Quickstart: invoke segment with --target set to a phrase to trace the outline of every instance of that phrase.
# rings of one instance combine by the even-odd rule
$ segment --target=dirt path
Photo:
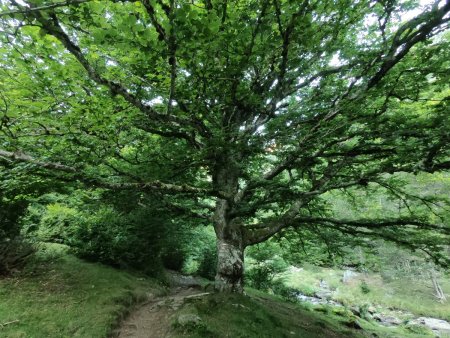
[[[209,294],[204,292],[197,281],[194,278],[171,273],[172,287],[169,295],[155,298],[144,304],[134,312],[125,320],[122,322],[121,326],[117,331],[117,337],[122,338],[160,338],[167,337],[170,330],[172,317],[175,312],[183,305],[186,299],[196,297],[200,297]]]

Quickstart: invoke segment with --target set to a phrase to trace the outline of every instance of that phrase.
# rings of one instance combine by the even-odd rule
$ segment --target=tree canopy
[[[112,190],[161,194],[169,210],[182,212],[202,223],[213,224],[218,242],[218,270],[216,281],[219,290],[242,291],[243,249],[290,229],[335,231],[360,238],[379,237],[428,252],[438,262],[444,262],[446,257],[439,254],[450,238],[450,229],[444,218],[449,202],[442,196],[424,196],[418,191],[405,190],[399,173],[437,172],[450,169],[449,98],[450,37],[448,33],[450,2],[439,1],[420,7],[416,1],[280,0],[206,0],[16,1],[1,1],[0,16],[0,142],[0,166],[11,176],[21,172],[22,180],[53,180]],[[399,210],[378,215],[344,218],[330,212],[329,201],[335,191],[352,195],[366,190],[380,190],[401,201]]]

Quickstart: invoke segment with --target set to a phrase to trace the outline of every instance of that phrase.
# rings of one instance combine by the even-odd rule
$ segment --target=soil
[[[172,286],[168,295],[154,298],[140,306],[136,311],[132,312],[128,318],[123,321],[119,329],[116,331],[114,336],[121,338],[161,338],[168,337],[170,331],[174,313],[182,307],[187,298],[200,297],[208,294],[202,288],[199,281],[193,277],[180,275],[174,272],[169,272]]]

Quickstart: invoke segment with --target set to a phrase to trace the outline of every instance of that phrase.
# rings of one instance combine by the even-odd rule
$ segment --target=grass
[[[327,282],[331,289],[335,289],[334,299],[348,305],[359,305],[370,304],[379,305],[385,308],[397,309],[408,311],[418,316],[426,316],[440,318],[446,320],[450,320],[450,302],[443,303],[437,302],[433,295],[433,289],[424,281],[410,279],[394,280],[387,282],[378,274],[361,274],[357,277],[353,279],[347,284],[343,284],[341,280],[343,274],[343,270],[312,267],[306,266],[303,270],[287,273],[282,277],[285,279],[287,286],[297,289],[306,294],[311,294],[319,289],[319,284],[321,279]],[[443,289],[446,294],[450,294],[450,280],[447,278],[441,278],[440,282]],[[369,292],[364,293],[361,286],[365,283]]]
[[[82,261],[67,253],[63,246],[52,245],[41,250],[36,260],[19,276],[0,280],[0,324],[12,322],[0,329],[0,337],[16,338],[69,337],[98,338],[108,336],[124,315],[140,300],[149,299],[149,293],[162,296],[166,290],[154,280],[101,265]],[[338,311],[332,307],[322,306],[317,307],[286,302],[279,297],[248,288],[247,295],[213,294],[203,298],[191,298],[174,317],[174,324],[179,314],[189,314],[200,317],[200,321],[185,325],[175,324],[171,337],[210,338],[265,338],[302,337],[361,338],[365,337],[398,338],[426,337],[428,332],[413,332],[404,327],[386,328],[354,316],[347,310]],[[331,287],[338,287],[340,297],[361,302],[381,302],[383,296],[376,287],[386,287],[381,279],[371,278],[366,281],[371,292],[363,296],[358,280],[345,289],[341,287],[340,271],[313,267],[312,271],[300,271],[287,276],[287,281],[298,288],[313,289],[321,278],[327,281]],[[413,302],[413,295],[401,301],[399,294],[394,296],[397,302]],[[385,300],[390,305],[395,304],[391,297]],[[395,283],[390,283],[389,287],[395,288]],[[410,288],[404,292],[400,294],[411,292]],[[356,329],[355,324],[363,329]]]
[[[200,324],[178,327],[170,337],[211,338],[233,337],[238,338],[308,337],[310,338],[321,337],[364,337],[357,332],[340,324],[333,323],[325,319],[323,315],[317,314],[301,308],[294,304],[287,303],[276,297],[257,291],[251,290],[251,296],[246,296],[231,294],[215,294],[203,299],[193,301],[181,311],[197,315],[203,320]]]
[[[149,292],[156,294],[162,294],[165,290],[152,280],[97,264],[86,262],[66,253],[64,246],[53,245],[44,247],[39,253],[35,261],[20,276],[0,280],[0,324],[19,320],[0,329],[0,336],[9,338],[76,337],[107,337],[119,320],[135,302],[149,298]]]
[[[277,296],[268,294],[252,289],[247,289],[248,296],[237,295],[217,294],[211,295],[206,298],[193,300],[180,311],[185,314],[192,314],[201,318],[201,322],[186,326],[174,325],[174,330],[170,337],[175,338],[185,337],[190,338],[223,338],[227,337],[240,338],[321,338],[325,337],[336,338],[346,337],[351,338],[373,337],[386,338],[411,338],[428,337],[427,332],[414,333],[402,327],[396,328],[384,328],[356,317],[351,314],[334,311],[330,308],[326,308],[321,311],[314,311],[313,307],[287,302]],[[355,322],[364,329],[354,329]]]

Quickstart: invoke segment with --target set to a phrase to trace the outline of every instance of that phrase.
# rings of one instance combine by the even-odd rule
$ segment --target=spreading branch
[[[72,167],[56,162],[49,162],[38,160],[30,155],[20,151],[16,152],[11,152],[0,149],[0,157],[8,159],[14,162],[20,162],[31,163],[39,168],[58,171],[72,174],[72,180],[78,180],[88,185],[114,190],[137,190],[150,192],[153,191],[163,191],[168,193],[195,194],[222,197],[222,193],[213,190],[195,187],[185,184],[179,185],[161,182],[162,181],[157,180],[149,182],[122,182],[116,183],[112,182],[108,182],[95,178],[88,177],[82,172],[81,168]]]
[[[182,138],[184,138],[183,128],[193,128],[199,130],[200,134],[204,132],[204,125],[199,125],[198,121],[181,118],[171,114],[161,113],[157,112],[152,106],[146,104],[135,95],[128,90],[123,84],[105,78],[91,65],[83,53],[80,47],[72,41],[61,25],[55,13],[50,13],[48,19],[41,14],[39,10],[27,11],[24,6],[18,5],[28,17],[35,19],[40,23],[45,31],[59,40],[63,45],[78,61],[86,71],[90,79],[96,83],[107,87],[113,96],[120,95],[130,104],[137,108],[150,119],[148,120],[162,122],[168,128],[175,132],[172,134],[176,137],[183,134]]]
[[[388,218],[382,219],[361,219],[357,220],[347,219],[339,219],[323,217],[301,216],[296,216],[290,218],[285,216],[280,219],[273,220],[264,224],[258,224],[248,228],[247,233],[247,241],[248,245],[263,242],[281,230],[289,227],[296,228],[308,225],[316,225],[318,224],[330,227],[334,227],[339,230],[365,228],[363,229],[374,230],[392,227],[402,227],[409,226],[422,229],[433,230],[446,235],[450,235],[450,227],[426,222],[413,218],[398,218],[392,219]]]
[[[389,51],[385,56],[381,58],[382,63],[378,71],[368,82],[367,88],[371,88],[378,84],[392,68],[404,58],[412,47],[428,38],[437,27],[449,21],[447,15],[450,10],[450,2],[448,2],[440,8],[437,6],[438,2],[433,6],[432,11],[425,12],[401,26],[396,33]]]
[[[12,160],[18,162],[26,162],[31,163],[39,167],[46,169],[51,169],[64,172],[71,173],[77,173],[78,169],[74,167],[69,166],[56,162],[47,162],[38,160],[29,155],[24,153],[20,151],[14,152],[5,151],[0,149],[0,157]]]

